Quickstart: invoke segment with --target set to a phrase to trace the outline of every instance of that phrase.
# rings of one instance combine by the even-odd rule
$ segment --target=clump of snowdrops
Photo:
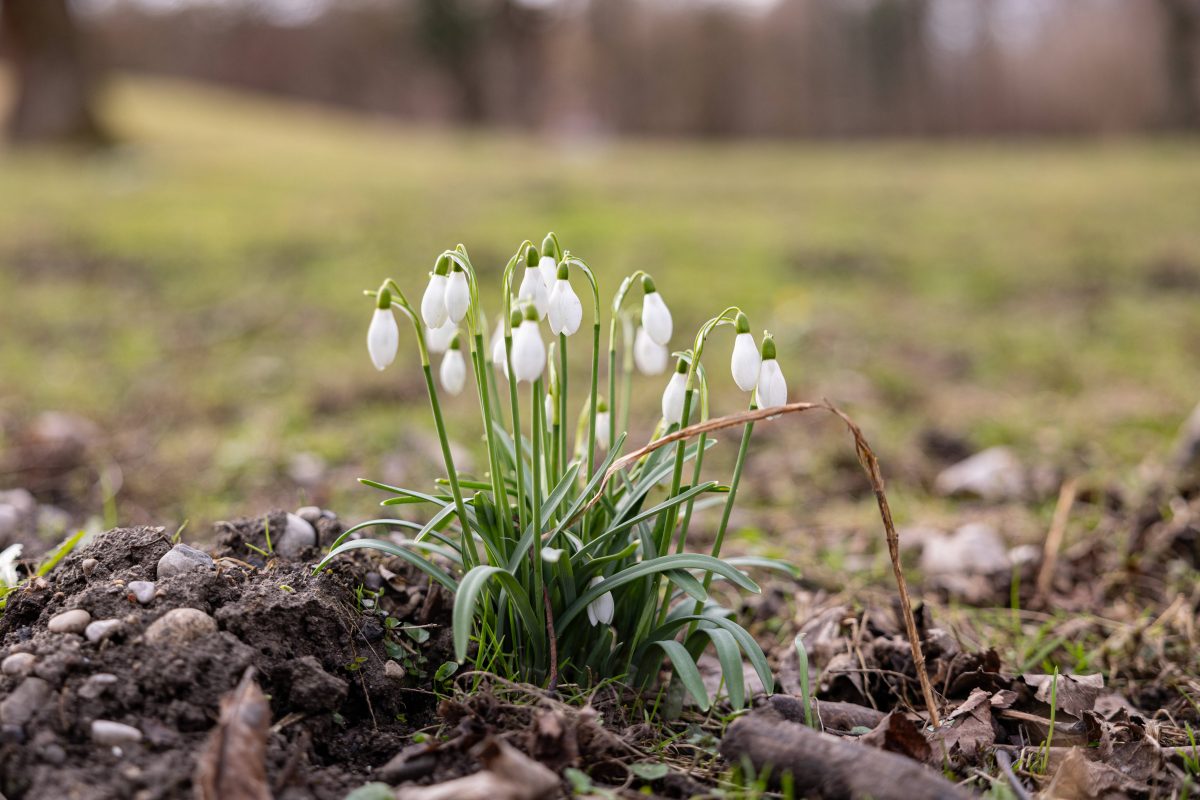
[[[540,247],[525,241],[505,266],[495,324],[489,328],[476,272],[463,245],[440,254],[417,306],[391,278],[371,293],[376,305],[368,333],[369,356],[380,371],[392,364],[401,339],[396,312],[411,323],[446,470],[431,493],[363,480],[388,494],[384,507],[428,506],[431,513],[423,523],[397,518],[373,519],[347,530],[316,569],[353,548],[374,548],[410,562],[455,595],[452,622],[456,658],[512,678],[545,685],[564,680],[585,686],[620,678],[644,688],[656,679],[665,663],[702,708],[710,703],[695,661],[710,646],[722,667],[725,691],[735,707],[745,704],[742,662],[747,659],[769,689],[773,680],[760,646],[709,593],[715,580],[751,593],[759,590],[743,568],[786,566],[763,559],[720,558],[754,423],[746,422],[729,483],[701,479],[705,451],[714,443],[704,432],[622,461],[635,370],[652,377],[667,373],[656,437],[710,416],[704,353],[713,334],[728,329],[732,335],[731,372],[750,409],[785,405],[787,391],[771,335],[755,341],[746,315],[734,305],[702,324],[687,348],[671,354],[672,316],[651,275],[640,270],[624,279],[607,305],[607,360],[601,350],[605,305],[593,271],[549,234]],[[471,476],[455,467],[439,397],[464,391],[473,378],[488,471]],[[710,504],[722,508],[709,553],[687,550],[695,510]],[[580,390],[569,384],[571,356],[590,358],[590,381]],[[378,526],[411,533],[386,539],[351,539],[358,530]],[[591,336],[579,336],[585,316],[579,289],[587,302]]]

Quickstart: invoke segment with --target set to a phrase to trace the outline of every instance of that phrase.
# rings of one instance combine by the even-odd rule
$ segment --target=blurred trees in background
[[[416,120],[525,127],[579,134],[829,137],[1086,133],[1200,126],[1199,62],[1200,0],[517,0],[75,0],[82,20],[111,63],[120,68],[190,77]],[[3,0],[6,8],[32,4],[61,5],[64,0]]]
[[[6,128],[7,136],[14,141],[50,141],[86,147],[105,143],[108,139],[93,109],[95,71],[89,67],[86,53],[66,0],[0,0],[0,38],[13,66],[13,81],[16,89]]]

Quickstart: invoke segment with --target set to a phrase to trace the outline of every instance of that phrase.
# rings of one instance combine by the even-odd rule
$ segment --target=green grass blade
[[[420,530],[423,525],[412,521],[388,518],[382,518],[362,522],[357,524],[346,530],[333,541],[330,546],[331,550],[342,544],[348,537],[357,532],[364,529],[375,526],[391,526],[407,528],[415,530]]]
[[[459,586],[452,577],[439,567],[420,555],[395,542],[375,539],[359,539],[345,542],[329,552],[315,567],[313,573],[317,574],[325,568],[331,560],[338,556],[355,549],[374,549],[401,558],[416,567],[454,593]]]
[[[493,579],[497,580],[508,594],[539,656],[544,651],[544,633],[525,593],[525,589],[510,572],[500,567],[482,565],[472,568],[462,579],[456,593],[452,616],[453,636],[456,658],[460,663],[466,659],[476,608],[480,595],[488,582]]]

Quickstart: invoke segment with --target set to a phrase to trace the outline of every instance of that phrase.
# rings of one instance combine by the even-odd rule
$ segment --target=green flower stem
[[[490,372],[483,346],[483,336],[477,329],[473,341],[473,362],[476,373],[476,382],[481,405],[486,447],[488,455],[494,501],[498,511],[507,517],[508,505],[507,494],[504,489],[504,478],[495,444],[492,423],[493,417],[489,383]]]
[[[558,463],[561,472],[556,472],[552,483],[556,485],[566,470],[568,462],[567,441],[567,405],[568,380],[567,369],[568,365],[567,336],[560,332],[559,337],[560,362],[559,377],[559,393],[557,398],[559,423],[555,432],[557,437]]]
[[[729,487],[729,491],[723,510],[722,516],[716,532],[711,553],[712,557],[719,558],[736,499],[741,477],[747,458],[748,450],[754,426],[754,422],[748,422],[744,427]],[[706,592],[711,585],[712,573],[706,573],[702,582]],[[688,639],[696,628],[697,622],[693,620],[683,641]],[[703,602],[697,601],[693,614],[700,614],[703,609]],[[752,397],[748,410],[754,411],[757,407]]]
[[[463,567],[469,568],[482,563],[477,550],[469,523],[448,439],[444,421],[427,353],[423,357],[422,369],[433,412],[436,427],[448,476],[448,480],[462,531],[461,535],[472,563]]]
[[[681,554],[684,550],[694,508],[695,497],[686,501],[677,544],[676,552]],[[706,450],[707,433],[701,433],[697,439],[697,448],[694,463],[693,478],[691,484],[696,486],[700,482],[702,467]],[[705,421],[709,418],[708,387],[702,370],[698,373],[700,384],[700,420]]]
[[[634,344],[635,327],[630,317],[626,314],[622,320],[624,338],[623,343],[624,347],[622,359],[622,398],[619,429],[628,432],[631,409],[633,377],[635,367],[633,350]],[[610,400],[610,413],[614,422],[616,421],[616,414]]]
[[[531,548],[533,585],[532,598],[537,599],[542,598],[543,590],[542,563],[540,554],[542,525],[541,512],[541,480],[543,440],[541,425],[544,409],[542,379],[538,378],[532,385],[531,398],[531,409],[532,419],[531,426],[533,485],[533,495],[531,499],[532,527],[535,533],[534,544]],[[544,622],[544,610],[541,603],[534,603],[535,611]]]
[[[525,497],[524,464],[524,450],[522,440],[518,390],[512,363],[512,336],[511,331],[506,324],[505,345],[508,372],[508,376],[515,456],[515,465],[518,500],[518,521],[519,531],[524,531],[527,521]]]

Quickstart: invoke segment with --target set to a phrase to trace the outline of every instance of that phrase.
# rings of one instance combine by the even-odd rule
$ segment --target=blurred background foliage
[[[1123,471],[1163,452],[1200,388],[1200,151],[1195,147],[1198,4],[1190,2],[896,0],[424,2],[412,0],[225,2],[1,0],[8,69],[2,91],[13,146],[0,154],[0,488],[27,486],[42,498],[91,514],[112,494],[121,521],[200,522],[275,505],[330,504],[348,517],[368,514],[374,500],[352,482],[361,475],[413,486],[429,482],[438,455],[414,358],[376,374],[364,350],[370,304],[360,294],[389,275],[418,293],[438,251],[463,240],[495,290],[484,302],[497,307],[499,271],[519,241],[553,231],[595,267],[610,292],[631,269],[652,269],[683,333],[732,302],[777,334],[794,399],[831,398],[866,426],[910,518],[941,466],[988,444],[1013,444],[1027,459],[1063,470]],[[761,430],[759,489],[796,527],[809,524],[810,501],[861,486],[837,426],[794,420]],[[88,468],[41,463],[37,445],[66,431],[80,440]],[[650,434],[662,380],[639,378],[635,443]],[[741,408],[717,345],[712,368],[719,412]],[[477,419],[464,399],[455,436],[465,455],[477,451]]]

